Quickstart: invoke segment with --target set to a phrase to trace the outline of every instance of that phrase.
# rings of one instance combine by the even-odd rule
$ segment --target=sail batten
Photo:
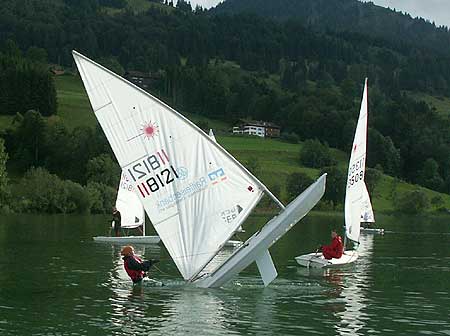
[[[96,116],[106,136],[121,167],[126,173],[155,228],[183,277],[189,280],[201,270],[238,228],[256,205],[267,188],[233,157],[201,130],[186,118],[162,102],[136,86],[78,53],[74,52],[74,57]]]
[[[365,176],[365,171],[367,139],[367,120],[368,110],[367,87],[367,78],[365,82],[360,111],[354,138],[349,164],[345,199],[345,214],[346,236],[353,241],[359,242],[361,216],[362,212],[363,194],[365,186],[364,180]]]

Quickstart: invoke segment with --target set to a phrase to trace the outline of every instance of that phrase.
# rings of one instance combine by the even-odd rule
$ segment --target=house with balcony
[[[260,121],[251,121],[246,120],[248,121],[244,121],[238,126],[233,127],[233,134],[255,135],[256,136],[263,137],[276,138],[280,137],[280,126],[270,122]]]

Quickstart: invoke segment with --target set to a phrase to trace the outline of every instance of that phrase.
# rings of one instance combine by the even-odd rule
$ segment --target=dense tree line
[[[56,92],[53,79],[48,69],[45,52],[41,49],[33,47],[29,48],[25,58],[12,40],[7,40],[0,54],[0,114],[7,115],[14,115],[19,112],[22,113],[30,109],[40,110],[42,114],[48,116],[56,113]]]
[[[24,212],[47,212],[51,213],[90,212],[102,213],[109,212],[115,200],[117,187],[120,176],[120,168],[112,156],[110,148],[104,135],[100,128],[79,127],[69,131],[57,117],[44,119],[38,111],[29,110],[23,115],[19,114],[15,117],[13,127],[2,132],[0,140],[0,211],[7,206],[13,211]],[[16,173],[24,174],[22,179],[7,186],[6,164],[9,155],[9,168]]]
[[[250,0],[243,1],[239,0],[228,0],[219,4],[212,12],[219,13],[230,13],[234,14],[247,13],[252,13],[282,21],[294,19],[315,30],[324,32],[329,31],[348,33],[358,33],[362,32],[366,35],[383,40],[384,45],[388,40],[393,48],[411,50],[415,45],[447,55],[450,51],[450,35],[447,27],[437,27],[434,23],[418,18],[414,20],[410,15],[376,5],[369,1],[347,0]]]

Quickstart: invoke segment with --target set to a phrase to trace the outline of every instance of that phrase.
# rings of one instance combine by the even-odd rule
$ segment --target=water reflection
[[[328,288],[324,293],[328,299],[324,303],[325,309],[330,312],[335,316],[336,320],[334,327],[338,335],[361,335],[365,334],[364,330],[368,316],[366,311],[368,299],[366,297],[367,291],[370,286],[370,276],[369,272],[371,267],[374,235],[362,235],[360,239],[360,245],[358,249],[359,257],[358,261],[353,265],[341,268],[329,268],[325,269],[309,268],[298,268],[298,274],[312,278],[323,279]]]
[[[334,314],[341,320],[336,325],[336,330],[339,335],[361,335],[366,334],[361,330],[365,327],[368,316],[365,311],[367,307],[367,300],[366,295],[370,280],[369,275],[369,270],[372,262],[373,244],[373,235],[369,234],[360,236],[360,245],[358,249],[360,256],[353,270],[354,271],[336,270],[330,270],[327,279],[342,289],[339,296],[343,301],[344,309]]]

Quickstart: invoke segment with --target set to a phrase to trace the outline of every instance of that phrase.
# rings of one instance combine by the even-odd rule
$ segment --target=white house
[[[238,134],[255,135],[261,137],[280,137],[280,127],[274,124],[269,122],[257,121],[246,121],[239,126],[233,127],[233,134]]]

